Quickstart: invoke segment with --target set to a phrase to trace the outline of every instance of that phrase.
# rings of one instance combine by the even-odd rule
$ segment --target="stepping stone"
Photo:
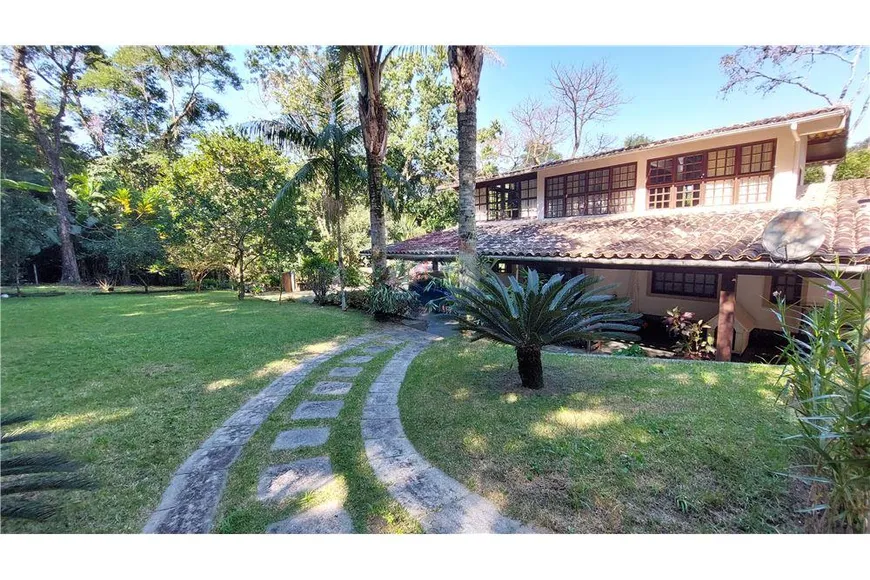
[[[360,374],[363,369],[357,366],[355,367],[336,367],[331,370],[329,374],[330,377],[341,377],[346,378],[355,377]]]
[[[337,501],[331,501],[316,506],[292,517],[272,524],[266,529],[267,533],[293,534],[320,534],[353,533],[353,525],[350,516],[343,508],[341,503]]]
[[[353,383],[329,381],[319,381],[312,390],[312,394],[325,395],[344,395],[349,392],[353,385]]]
[[[341,363],[346,364],[356,365],[363,364],[370,362],[373,358],[373,356],[349,356],[342,360]]]
[[[422,519],[421,523],[427,533],[497,533],[501,534],[524,533],[535,533],[530,529],[521,530],[520,522],[501,515],[496,507],[481,496],[472,493],[453,503],[446,505],[436,512]]]
[[[395,404],[381,405],[368,405],[364,406],[362,418],[365,419],[398,419],[400,416],[399,409]]]
[[[385,346],[371,346],[363,349],[363,353],[364,352],[370,355],[375,355],[380,354],[389,349]]]
[[[389,487],[390,494],[415,518],[420,519],[441,508],[470,494],[470,491],[435,467],[430,467],[409,477],[402,481]]]
[[[202,445],[203,448],[210,447],[241,446],[245,444],[259,426],[256,425],[234,425],[219,427]]]
[[[303,401],[296,409],[291,416],[291,420],[321,419],[337,417],[342,409],[344,402],[340,401]]]
[[[291,498],[300,494],[314,491],[334,480],[334,476],[329,458],[322,456],[268,467],[261,474],[258,486],[257,496],[260,501],[279,501]]]
[[[182,466],[176,471],[176,475],[201,472],[227,470],[234,462],[241,452],[242,446],[225,446],[219,447],[215,446],[213,447],[202,447],[189,456]]]
[[[314,447],[322,445],[326,443],[328,439],[330,431],[328,427],[318,427],[316,428],[300,428],[284,431],[278,434],[271,448],[272,451],[281,450],[291,450],[303,447]]]

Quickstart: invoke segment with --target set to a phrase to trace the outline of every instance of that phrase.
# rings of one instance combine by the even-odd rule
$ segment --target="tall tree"
[[[61,283],[80,284],[81,280],[72,237],[72,225],[67,188],[67,175],[62,158],[63,140],[63,122],[76,82],[84,70],[86,57],[94,48],[86,46],[18,46],[13,48],[12,67],[22,89],[22,103],[37,142],[39,150],[49,167],[56,208],[61,255]],[[37,109],[37,96],[33,81],[33,73],[38,75],[54,93],[57,110],[45,125]]]
[[[209,239],[218,244],[237,283],[239,300],[244,298],[247,268],[271,249],[271,237],[281,234],[283,247],[290,248],[285,236],[292,236],[300,250],[307,237],[308,224],[303,222],[297,204],[287,201],[287,208],[276,217],[270,210],[275,194],[287,181],[287,164],[274,149],[263,143],[250,141],[229,130],[197,137],[196,150],[178,159],[171,167],[164,186],[170,193],[174,227],[179,237],[194,231],[194,239]]]
[[[206,90],[221,94],[228,88],[241,89],[241,80],[232,65],[233,56],[222,46],[155,46],[121,46],[109,57],[96,60],[77,85],[78,93],[89,93],[100,98],[103,105],[101,110],[85,110],[78,101],[77,108],[86,129],[101,125],[108,134],[101,139],[104,152],[110,137],[126,148],[157,144],[166,152],[173,152],[194,130],[203,128],[209,122],[226,118],[226,113],[218,103],[207,96]],[[100,140],[92,135],[95,146],[100,147]]]
[[[261,137],[267,142],[285,150],[290,146],[300,148],[305,156],[305,162],[279,191],[273,205],[275,211],[279,216],[288,206],[296,203],[304,186],[324,185],[323,205],[328,225],[336,234],[341,305],[343,311],[347,309],[345,290],[346,275],[344,259],[343,220],[348,204],[363,185],[362,158],[358,150],[361,132],[360,125],[346,126],[342,120],[345,106],[340,72],[329,68],[322,73],[320,81],[320,94],[315,96],[327,102],[328,108],[320,114],[316,124],[309,123],[304,117],[289,115],[284,119],[275,121],[257,121],[246,126],[246,133]]]
[[[863,95],[870,86],[870,68],[867,61],[868,47],[857,45],[831,46],[786,45],[780,46],[763,45],[759,46],[744,46],[720,58],[720,68],[728,78],[720,90],[724,97],[737,89],[752,89],[764,96],[786,86],[795,87],[818,98],[828,105],[843,104],[852,108],[861,107],[852,121],[852,130],[859,126],[870,105],[870,93]],[[839,65],[843,75],[843,83],[838,93],[825,91],[811,83],[808,77],[812,69],[820,64]]]
[[[358,107],[367,167],[370,219],[371,254],[374,283],[385,283],[389,278],[386,255],[386,231],[383,190],[383,169],[386,153],[388,130],[388,117],[381,86],[385,66],[396,47],[385,48],[379,45],[340,47],[339,54],[345,58],[349,57],[355,68],[359,79],[359,94]]]
[[[477,271],[470,266],[477,258],[476,239],[475,204],[474,198],[477,174],[477,101],[484,54],[483,46],[465,45],[451,45],[448,49],[448,61],[452,76],[457,110],[459,157],[458,169],[459,185],[459,210],[458,221],[459,251],[463,267],[468,275]]]
[[[620,106],[626,102],[619,85],[617,73],[604,59],[589,65],[571,66],[557,64],[552,67],[553,76],[549,81],[552,93],[560,109],[564,114],[571,129],[572,139],[572,157],[576,157],[584,140],[584,131],[590,123],[607,121],[617,113]]]

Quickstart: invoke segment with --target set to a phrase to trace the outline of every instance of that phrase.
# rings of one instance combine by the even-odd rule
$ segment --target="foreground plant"
[[[630,301],[605,293],[616,285],[598,286],[602,278],[580,274],[564,283],[562,274],[553,275],[543,286],[536,270],[528,269],[524,286],[512,275],[507,286],[491,269],[483,272],[478,280],[465,287],[452,287],[448,316],[458,322],[461,329],[474,331],[474,339],[487,338],[515,347],[520,377],[524,388],[539,389],[544,387],[541,354],[542,346],[554,344],[571,344],[583,341],[594,341],[606,339],[635,340],[637,336],[630,334],[639,328],[634,323],[641,315],[627,311]]]
[[[0,419],[0,448],[2,455],[0,462],[0,491],[2,498],[0,505],[0,514],[4,518],[19,518],[37,520],[44,520],[52,516],[56,511],[56,505],[42,501],[42,492],[55,490],[88,488],[92,486],[89,481],[75,473],[79,468],[78,464],[70,461],[65,456],[52,453],[10,452],[10,448],[15,444],[47,437],[46,433],[28,430],[23,425],[33,419],[31,415],[8,413]]]
[[[684,312],[678,306],[666,311],[663,321],[670,335],[678,339],[674,347],[676,352],[688,358],[701,358],[708,357],[716,352],[712,337],[709,334],[710,326],[700,321],[696,321],[694,312]]]
[[[828,278],[828,302],[799,315],[800,334],[792,335],[786,322],[793,314],[782,299],[778,301],[776,313],[787,342],[783,350],[786,368],[784,375],[786,401],[798,416],[799,433],[788,438],[805,453],[809,464],[793,466],[791,475],[812,485],[815,504],[805,511],[818,514],[826,529],[859,532],[870,532],[870,274],[865,274],[854,289],[837,273]],[[805,475],[807,469],[812,469],[812,475]]]

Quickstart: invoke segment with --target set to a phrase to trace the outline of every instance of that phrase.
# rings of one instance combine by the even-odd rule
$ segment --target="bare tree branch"
[[[590,123],[607,121],[617,114],[620,106],[627,102],[620,89],[617,74],[604,59],[589,65],[584,65],[579,67],[556,65],[552,66],[553,76],[550,80],[551,91],[566,121],[570,124],[572,136],[572,157],[576,157],[583,141],[583,133],[586,127]]]
[[[544,104],[541,100],[529,97],[523,100],[511,110],[511,115],[518,128],[520,139],[525,150],[525,164],[535,165],[542,163],[552,156],[555,146],[565,138],[563,118],[561,109],[557,106]]]

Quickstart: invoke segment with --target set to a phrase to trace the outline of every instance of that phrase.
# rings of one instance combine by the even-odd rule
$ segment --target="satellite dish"
[[[820,248],[825,239],[825,229],[821,221],[815,216],[803,211],[790,211],[778,215],[767,224],[762,235],[762,244],[772,258],[779,260],[801,260],[807,258]]]

